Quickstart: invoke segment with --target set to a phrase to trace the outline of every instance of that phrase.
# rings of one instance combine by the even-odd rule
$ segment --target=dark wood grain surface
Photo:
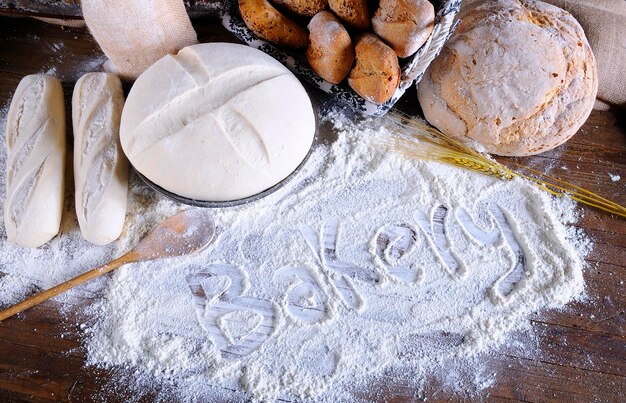
[[[71,20],[76,19],[82,19],[82,13],[80,0],[0,0],[0,15],[5,14],[15,16],[34,16],[48,18],[59,18]],[[222,0],[183,0],[187,11],[192,17],[200,17],[206,15],[218,15],[222,5]]]
[[[539,312],[530,318],[533,331],[510,335],[517,343],[485,356],[486,367],[495,374],[493,384],[482,390],[451,391],[434,376],[419,390],[412,385],[410,377],[390,376],[378,380],[361,396],[379,401],[452,400],[589,401],[626,401],[626,221],[585,207],[584,216],[578,224],[593,240],[594,246],[584,273],[588,298],[583,302],[572,303],[560,310]],[[86,353],[81,343],[83,332],[79,324],[88,319],[80,316],[81,304],[61,309],[54,301],[50,301],[0,324],[0,401],[87,401],[96,399],[109,401],[150,400],[158,391],[147,389],[139,395],[133,394],[116,373],[85,366]],[[61,78],[69,95],[76,80],[84,73],[98,70],[105,59],[85,29],[63,28],[29,20],[0,18],[0,107],[8,102],[20,79],[28,73],[49,72]],[[626,117],[623,110],[593,111],[588,121],[570,142],[550,152],[518,161],[595,191],[622,204],[626,204]],[[194,22],[202,41],[233,40],[216,22],[209,19],[199,19]],[[400,104],[407,109],[415,102],[415,91],[410,91]],[[622,176],[621,181],[611,182],[608,172]],[[90,303],[87,295],[81,305]]]

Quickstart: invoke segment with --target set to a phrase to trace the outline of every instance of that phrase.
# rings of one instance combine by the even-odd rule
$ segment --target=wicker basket
[[[302,53],[281,48],[257,37],[244,23],[239,13],[237,0],[225,0],[222,12],[222,22],[223,26],[245,43],[270,55],[285,65],[295,74],[308,82],[347,104],[357,111],[367,115],[382,115],[389,111],[406,90],[410,86],[420,81],[429,64],[438,54],[458,24],[455,19],[461,4],[461,0],[434,0],[437,11],[433,32],[425,44],[412,56],[403,61],[402,68],[402,74],[399,86],[389,100],[382,105],[378,105],[364,99],[355,92],[347,85],[346,80],[339,84],[332,84],[322,79],[310,68],[306,59]]]

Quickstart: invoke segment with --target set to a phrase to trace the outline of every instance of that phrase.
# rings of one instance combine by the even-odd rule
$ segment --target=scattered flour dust
[[[583,293],[582,259],[592,246],[583,233],[567,225],[577,221],[576,206],[567,200],[553,198],[522,181],[505,182],[440,164],[411,161],[374,146],[389,130],[377,119],[353,120],[334,110],[325,118],[338,138],[316,147],[306,166],[286,187],[265,199],[242,207],[214,210],[218,233],[214,244],[198,255],[123,268],[101,283],[103,294],[87,308],[88,324],[85,341],[90,365],[115,367],[136,381],[138,391],[151,387],[161,391],[157,398],[189,401],[316,398],[329,401],[363,399],[358,393],[385,373],[410,373],[417,380],[438,371],[445,377],[444,361],[452,359],[462,363],[505,342],[507,334],[528,326],[528,317],[538,310],[560,307]],[[26,250],[1,242],[0,304],[10,304],[37,287],[45,288],[128,250],[149,228],[183,207],[156,196],[133,178],[126,229],[119,242],[107,247],[94,247],[82,240],[69,202],[61,235],[39,250]],[[476,376],[475,388],[488,387],[497,375]]]

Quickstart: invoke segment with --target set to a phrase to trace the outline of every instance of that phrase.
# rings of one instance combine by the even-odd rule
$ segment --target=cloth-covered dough
[[[90,242],[99,245],[107,244],[118,238],[121,233],[126,216],[128,177],[128,162],[122,151],[119,141],[119,128],[124,99],[120,79],[113,74],[101,73],[88,73],[79,79],[74,89],[72,107],[74,146],[75,208],[82,236]]]
[[[254,195],[273,186],[288,176],[303,160],[311,147],[315,130],[315,118],[309,97],[296,77],[276,60],[260,51],[243,45],[220,43],[211,43],[191,46],[183,49],[175,56],[165,56],[140,76],[130,91],[123,111],[120,132],[122,147],[134,167],[151,181],[165,189],[182,197],[207,201],[226,201],[239,199]]]
[[[480,142],[489,153],[517,156],[536,154],[558,146],[570,138],[586,120],[592,109],[598,86],[596,62],[582,28],[570,14],[563,10],[543,2],[528,0],[477,1],[459,13],[461,24],[426,72],[418,88],[418,97],[427,120],[448,135],[462,139],[468,138]]]
[[[60,81],[54,77],[42,74],[25,76],[17,87],[8,112],[6,133],[7,149],[7,161],[6,174],[7,194],[4,207],[4,221],[8,240],[26,247],[37,247],[43,245],[58,233],[62,215],[64,196],[64,178],[66,147],[65,116],[63,91]]]

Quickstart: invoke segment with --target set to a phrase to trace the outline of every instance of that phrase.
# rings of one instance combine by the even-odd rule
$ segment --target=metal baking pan
[[[309,159],[314,149],[319,143],[319,129],[320,125],[318,109],[313,99],[311,99],[315,121],[315,129],[312,144],[304,158],[294,171],[281,181],[269,188],[257,194],[244,198],[226,201],[215,201],[192,199],[181,196],[171,192],[165,189],[151,181],[136,169],[135,171],[145,184],[157,192],[174,201],[193,206],[207,208],[220,208],[240,206],[257,201],[277,191],[298,175],[299,171],[303,168]]]

